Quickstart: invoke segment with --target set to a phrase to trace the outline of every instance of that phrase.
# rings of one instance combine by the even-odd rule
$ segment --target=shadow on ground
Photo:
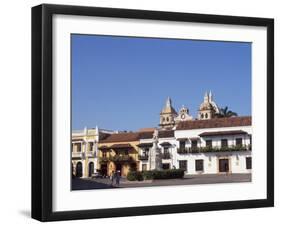
[[[105,183],[101,182],[99,182],[92,180],[88,180],[77,178],[73,178],[72,181],[72,190],[80,190],[97,189],[101,189],[112,188],[116,188],[110,184]]]

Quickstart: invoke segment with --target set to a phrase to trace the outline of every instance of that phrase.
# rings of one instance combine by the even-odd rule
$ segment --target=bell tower
[[[159,126],[162,128],[167,129],[172,128],[175,124],[175,117],[177,117],[177,113],[173,107],[172,106],[172,101],[170,97],[168,97],[166,101],[166,103],[164,107],[160,113],[160,122]]]

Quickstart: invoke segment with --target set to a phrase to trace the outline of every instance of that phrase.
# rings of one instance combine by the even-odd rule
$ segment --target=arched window
[[[82,163],[80,162],[79,161],[76,165],[76,177],[82,177],[83,173],[82,172]]]
[[[166,121],[169,122],[169,118],[167,116]]]
[[[207,119],[208,118],[208,114],[206,112],[205,114],[205,118]]]
[[[204,118],[204,114],[202,112],[201,116],[202,120]]]
[[[163,116],[162,121],[163,122],[165,122],[165,118]]]

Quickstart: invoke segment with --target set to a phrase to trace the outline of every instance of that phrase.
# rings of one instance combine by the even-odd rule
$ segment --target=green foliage
[[[180,169],[171,169],[169,170],[156,170],[152,171],[153,173],[152,172],[153,176],[153,179],[170,179],[179,178],[183,178],[184,174],[184,170]]]
[[[182,150],[183,149],[178,149],[177,152],[179,154],[196,153],[219,152],[227,152],[244,151],[251,151],[251,146],[250,144],[248,145],[234,145],[222,147],[208,147],[210,146],[204,147],[186,148]]]
[[[171,169],[167,170],[156,170],[139,172],[137,171],[130,171],[127,176],[127,179],[130,181],[140,181],[144,180],[161,179],[168,179],[183,178],[184,174],[184,170],[180,169]]]
[[[237,116],[239,115],[237,113],[230,110],[229,111],[227,106],[224,108],[220,108],[220,110],[219,108],[220,112],[216,114],[216,117],[221,118]]]
[[[153,178],[153,171],[143,171],[142,173],[144,180],[152,180]]]
[[[142,173],[143,172],[135,171],[130,171],[127,175],[127,180],[132,181],[142,181],[144,179]]]

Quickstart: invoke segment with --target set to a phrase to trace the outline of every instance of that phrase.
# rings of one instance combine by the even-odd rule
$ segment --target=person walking
[[[116,186],[119,186],[120,182],[120,173],[119,169],[116,173]]]
[[[115,174],[115,170],[114,172],[113,170],[110,176],[111,186],[113,186]]]

